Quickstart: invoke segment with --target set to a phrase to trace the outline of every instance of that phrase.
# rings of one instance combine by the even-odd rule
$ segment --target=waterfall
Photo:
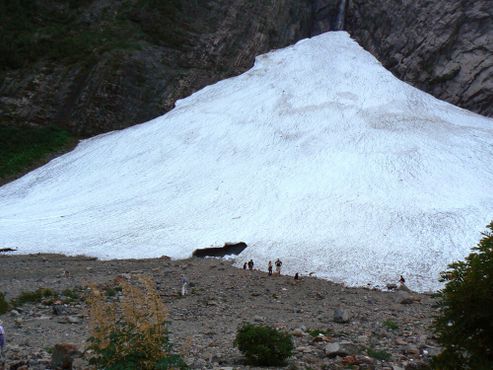
[[[337,17],[335,22],[334,31],[336,31],[343,30],[345,25],[345,16],[347,4],[347,0],[340,0],[339,4]]]

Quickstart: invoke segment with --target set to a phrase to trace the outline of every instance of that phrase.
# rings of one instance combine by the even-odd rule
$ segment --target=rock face
[[[183,1],[131,0],[123,2],[117,0],[70,2],[58,0],[38,0],[0,10],[6,15],[0,29],[7,39],[0,48],[0,112],[4,123],[58,124],[79,135],[86,136],[124,127],[153,118],[173,108],[175,101],[213,82],[238,74],[251,67],[255,56],[273,49],[286,46],[310,35],[312,4],[311,0],[283,0],[272,2],[252,2],[248,0]],[[24,27],[18,27],[20,18]]]
[[[346,9],[345,27],[359,43],[373,54],[398,77],[444,100],[486,115],[493,116],[493,8],[488,0],[469,1],[465,0],[419,2],[408,0],[283,0],[275,1],[225,0],[201,1],[170,0],[165,2],[156,0],[85,0],[80,2],[55,0],[38,0],[0,6],[0,124],[16,124],[59,125],[78,135],[87,136],[125,127],[154,118],[173,108],[175,101],[219,80],[239,74],[251,67],[256,55],[291,44],[303,38],[336,29],[341,8]]]
[[[490,0],[415,1],[411,0],[392,1],[388,0],[351,0],[348,8],[346,25],[351,34],[360,44],[374,55],[399,78],[437,97],[467,109],[489,116],[493,116],[493,8]]]

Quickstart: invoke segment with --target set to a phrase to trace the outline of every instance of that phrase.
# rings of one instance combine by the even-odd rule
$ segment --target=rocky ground
[[[23,291],[33,291],[41,287],[52,289],[60,294],[65,303],[57,306],[48,300],[44,303],[26,304],[1,316],[7,339],[5,369],[51,369],[51,359],[54,346],[60,343],[74,343],[83,354],[74,361],[74,370],[87,368],[85,348],[89,335],[87,309],[83,299],[88,285],[92,283],[111,288],[119,275],[128,276],[144,273],[153,277],[160,293],[170,312],[170,338],[176,351],[182,352],[187,363],[193,369],[221,368],[246,369],[241,354],[233,345],[237,329],[243,322],[264,323],[293,333],[296,350],[288,365],[287,369],[425,369],[431,356],[439,351],[429,327],[435,309],[433,297],[400,289],[393,291],[379,291],[361,288],[350,288],[312,277],[303,277],[297,282],[290,276],[270,276],[260,271],[244,271],[233,267],[230,261],[215,259],[193,259],[174,261],[164,258],[159,259],[102,261],[85,257],[69,257],[58,255],[44,255],[14,256],[0,255],[0,292],[4,292],[9,300],[18,296]],[[180,297],[180,278],[184,274],[190,281],[189,295]]]

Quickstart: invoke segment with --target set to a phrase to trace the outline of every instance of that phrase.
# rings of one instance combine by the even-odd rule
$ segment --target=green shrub
[[[63,299],[64,302],[67,303],[71,303],[80,300],[80,296],[78,292],[74,289],[66,289],[62,291]]]
[[[41,302],[46,299],[52,297],[56,297],[56,293],[52,289],[48,288],[40,288],[35,291],[29,292],[23,292],[16,298],[12,300],[12,305],[16,307],[22,306],[27,303],[37,303]]]
[[[367,351],[368,356],[369,356],[378,360],[382,361],[386,361],[390,360],[391,356],[392,355],[383,350],[377,350],[372,348],[368,348]]]
[[[5,313],[8,311],[9,307],[9,303],[6,301],[5,296],[3,292],[0,292],[0,315]]]
[[[49,159],[49,156],[60,151],[64,151],[75,144],[75,139],[65,130],[55,127],[39,127],[17,126],[6,125],[0,124],[0,181],[16,176],[38,164]]]
[[[386,320],[383,322],[383,326],[391,330],[396,330],[398,329],[398,325],[395,321],[391,320]]]
[[[105,295],[110,298],[110,297],[114,297],[118,294],[117,293],[122,291],[121,287],[119,286],[115,286],[117,287],[107,287],[105,290]]]
[[[291,336],[287,333],[282,332],[268,326],[262,325],[244,324],[238,331],[234,343],[245,356],[248,364],[252,365],[267,366],[281,366],[285,365],[286,361],[292,354],[294,348]]]
[[[438,294],[438,304],[440,311],[433,324],[437,339],[444,351],[433,359],[433,366],[440,369],[493,369],[493,233],[493,221],[487,226],[491,231],[484,233],[482,239],[465,260],[451,264],[447,270],[441,274],[441,281],[447,282],[445,286]]]

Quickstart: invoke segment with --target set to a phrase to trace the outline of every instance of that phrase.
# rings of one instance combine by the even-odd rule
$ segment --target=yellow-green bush
[[[139,276],[135,282],[131,283],[125,280],[120,281],[122,293],[120,300],[108,302],[105,294],[95,287],[92,287],[92,293],[88,300],[91,332],[89,348],[94,351],[94,355],[89,362],[98,369],[112,370],[135,369],[149,370],[154,369],[187,369],[186,365],[179,355],[172,354],[167,334],[166,323],[168,312],[157,291],[152,280],[144,276]]]

